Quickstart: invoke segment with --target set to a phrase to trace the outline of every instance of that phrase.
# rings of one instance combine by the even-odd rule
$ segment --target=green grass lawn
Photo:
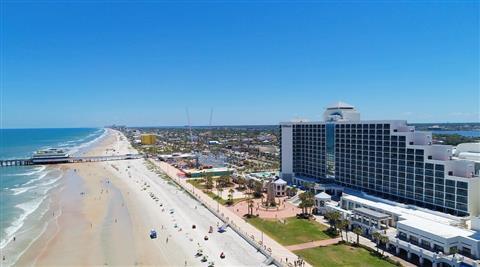
[[[222,205],[226,205],[227,200],[224,199],[213,192],[217,190],[214,188],[209,191],[207,190],[206,189],[203,179],[188,179],[187,182],[191,184],[196,188],[201,190],[208,195],[213,199],[218,202]],[[238,199],[233,199],[233,205],[241,201],[247,199],[245,198],[236,198]],[[228,192],[223,192],[223,194],[228,194]]]
[[[269,219],[262,219],[257,217],[248,219],[248,222],[283,245],[291,245],[309,242],[313,240],[321,240],[333,238],[326,233],[327,227],[317,222],[304,219],[298,219],[294,217],[285,219],[285,224],[277,220]]]
[[[225,200],[211,191],[208,191],[204,190],[203,192],[205,193],[213,199],[218,202],[222,205],[225,205],[226,204],[226,200]]]
[[[313,266],[324,267],[344,266],[361,267],[390,267],[394,265],[374,255],[372,255],[370,251],[360,247],[354,247],[342,244],[337,244],[324,247],[319,247],[295,251],[293,252]]]
[[[205,189],[205,182],[204,184],[203,179],[188,179],[187,182],[191,184],[198,189],[202,189],[201,190]]]
[[[212,191],[203,190],[203,192],[222,205],[226,205],[227,204],[227,200],[224,199],[219,196]],[[247,198],[236,198],[238,199],[233,199],[233,201],[232,205],[234,205],[239,202],[244,200]]]

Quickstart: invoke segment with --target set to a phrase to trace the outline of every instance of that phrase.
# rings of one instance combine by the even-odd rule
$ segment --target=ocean
[[[51,193],[62,186],[61,178],[64,174],[59,165],[43,166],[0,167],[0,250],[3,256],[8,253],[6,261],[1,261],[8,265],[13,264],[35,239],[39,237],[46,228],[45,214],[49,211],[51,203]],[[0,159],[21,158],[29,158],[36,150],[48,148],[62,148],[68,150],[70,155],[80,155],[106,133],[105,129],[94,128],[70,129],[0,129]],[[28,238],[17,238],[23,236]]]

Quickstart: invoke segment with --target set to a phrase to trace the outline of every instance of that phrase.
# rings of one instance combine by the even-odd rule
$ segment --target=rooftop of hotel
[[[339,101],[337,102],[332,104],[327,107],[326,109],[352,109],[356,108],[354,106],[344,102]]]
[[[391,119],[393,120],[369,120],[349,121],[337,121],[334,123],[340,124],[345,123],[360,124],[364,124],[373,123],[371,124],[380,123],[395,123],[407,125],[407,121],[405,120]],[[299,124],[322,124],[329,123],[326,121],[312,121],[305,119],[301,119],[303,120],[296,120],[280,122],[280,125]],[[418,132],[430,132],[428,131],[415,131]]]
[[[434,222],[440,223],[444,225],[454,225],[460,222],[461,218],[451,215],[424,209],[411,205],[407,205],[386,200],[376,197],[372,196],[362,193],[356,193],[350,192],[347,194],[345,194],[341,197],[344,199],[350,200],[355,202],[394,214],[405,219],[413,219],[418,218]]]
[[[361,196],[350,194],[344,194],[342,198],[366,205],[367,206],[372,207],[387,213],[392,213],[400,217],[398,223],[401,225],[405,225],[444,238],[450,238],[459,236],[471,238],[476,240],[480,240],[480,233],[477,231],[454,226],[460,223],[461,218],[446,214],[442,214],[432,211],[424,210],[418,207],[392,202],[378,198],[366,195]]]
[[[408,216],[408,219],[402,220],[397,223],[408,226],[440,237],[446,238],[451,238],[460,236],[464,237],[468,237],[473,239],[480,240],[480,233],[477,231],[466,229],[429,220],[418,217],[412,216]]]

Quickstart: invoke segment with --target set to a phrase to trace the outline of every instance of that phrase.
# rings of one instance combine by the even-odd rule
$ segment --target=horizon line
[[[0,128],[0,130],[6,130],[29,129],[89,129],[104,128],[108,128],[114,126],[124,126],[128,128],[170,128],[189,127],[189,125],[169,125],[161,126],[163,125],[151,126],[130,126],[121,124],[117,125],[113,124],[112,125],[98,126],[89,126],[61,127],[6,127]],[[276,124],[234,124],[212,125],[192,125],[191,127],[235,127],[258,126],[279,126],[280,123]],[[440,124],[476,124],[480,125],[480,122],[423,122],[409,123],[407,120],[407,124],[412,125],[417,125]]]

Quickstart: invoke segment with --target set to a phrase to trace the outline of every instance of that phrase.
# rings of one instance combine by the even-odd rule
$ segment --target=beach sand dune
[[[18,261],[16,265],[63,266],[107,265],[120,266],[145,265],[166,266],[207,266],[207,262],[201,262],[201,257],[194,256],[200,248],[216,266],[261,266],[265,258],[233,231],[207,233],[211,225],[215,229],[220,222],[215,216],[179,188],[146,168],[144,159],[125,161],[73,164],[66,165],[63,189],[52,196],[56,203],[52,207],[52,220],[45,232]],[[116,131],[109,130],[107,136],[85,154],[92,155],[109,155],[135,153],[123,135]],[[158,239],[150,239],[149,234],[150,229],[157,229]],[[218,257],[222,251],[226,254],[225,260]],[[208,235],[208,240],[203,239]],[[194,223],[196,228],[192,229]]]

